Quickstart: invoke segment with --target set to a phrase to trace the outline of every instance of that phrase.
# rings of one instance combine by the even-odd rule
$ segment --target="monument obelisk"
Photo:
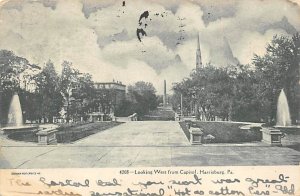
[[[200,45],[199,33],[197,39],[197,43],[196,58],[196,69],[203,68],[202,59]]]
[[[167,105],[167,100],[166,87],[166,80],[164,80],[164,88],[163,101],[163,106],[166,107]]]

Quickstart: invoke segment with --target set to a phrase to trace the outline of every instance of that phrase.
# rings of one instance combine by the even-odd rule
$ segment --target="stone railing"
[[[115,117],[115,121],[121,122],[136,121],[137,121],[138,117],[137,113],[135,113],[131,115],[126,117]]]

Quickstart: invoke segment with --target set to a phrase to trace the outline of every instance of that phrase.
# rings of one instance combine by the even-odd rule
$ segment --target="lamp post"
[[[181,107],[181,119],[183,119],[183,96],[181,92],[181,102],[180,107],[181,105],[180,109]]]

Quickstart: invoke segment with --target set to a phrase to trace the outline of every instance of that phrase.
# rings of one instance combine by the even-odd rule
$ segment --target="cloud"
[[[18,55],[23,56],[32,62],[42,65],[50,59],[54,62],[58,71],[63,60],[71,61],[80,71],[91,73],[96,81],[103,81],[120,80],[127,84],[140,80],[145,80],[153,83],[161,94],[164,78],[170,90],[172,82],[178,82],[183,78],[189,75],[190,71],[195,68],[197,37],[199,32],[203,63],[211,62],[219,66],[240,62],[245,64],[251,62],[253,53],[264,54],[266,43],[271,40],[274,34],[290,35],[296,31],[300,31],[300,11],[299,6],[292,2],[279,0],[266,1],[254,0],[250,1],[242,0],[237,1],[233,0],[220,3],[216,1],[181,1],[177,0],[165,1],[144,1],[138,0],[126,1],[126,7],[121,7],[121,1],[113,0],[104,1],[88,0],[65,0],[29,1],[25,0],[15,1],[9,0],[0,9],[0,49],[6,49],[14,51]],[[149,17],[146,21],[148,26],[144,28],[148,36],[143,38],[142,43],[137,40],[136,31],[140,14],[147,10],[149,11]]]
[[[145,37],[142,44],[135,39],[127,41],[122,41],[109,44],[103,48],[102,52],[103,58],[114,63],[117,66],[121,67],[125,67],[129,59],[134,58],[138,60],[146,62],[150,66],[159,73],[164,69],[177,63],[181,63],[175,61],[176,54],[171,50],[166,47],[158,37]]]
[[[87,19],[81,11],[83,6],[80,2],[74,3],[74,1],[57,2],[55,10],[38,2],[22,5],[22,11],[16,9],[2,10],[0,17],[3,21],[0,36],[5,37],[4,41],[0,43],[0,48],[12,50],[21,56],[28,58],[31,62],[40,64],[41,65],[50,59],[54,62],[58,71],[63,60],[71,61],[80,71],[91,73],[96,81],[111,81],[113,78],[119,80],[123,79],[127,84],[138,80],[147,79],[151,82],[157,83],[160,72],[171,64],[177,64],[185,68],[181,62],[176,62],[176,54],[171,50],[156,36],[150,36],[145,38],[142,44],[138,42],[134,35],[129,35],[127,28],[131,30],[135,28],[129,26],[119,34],[115,35],[116,40],[124,39],[124,41],[112,42],[107,43],[103,48],[99,48],[99,37],[111,36],[112,32],[119,32],[112,29],[97,32],[94,15]],[[101,28],[106,28],[110,27],[108,23],[99,21]],[[136,20],[133,21],[132,26],[137,26]],[[138,17],[138,12],[135,13]]]
[[[254,53],[263,54],[266,44],[272,39],[273,35],[278,34],[288,35],[288,33],[295,33],[295,31],[300,31],[300,23],[295,21],[296,18],[300,18],[300,11],[299,7],[285,1],[276,0],[272,1],[267,1],[253,0],[251,1],[238,1],[235,6],[235,14],[231,17],[223,17],[209,23],[203,31],[201,36],[206,37],[205,42],[212,47],[210,47],[210,58],[212,62],[225,62],[222,64],[226,64],[226,58],[228,58],[229,62],[233,60],[232,56],[235,57],[242,63],[250,63]],[[230,47],[224,47],[223,37],[226,37]],[[222,55],[222,52],[228,55]],[[227,48],[227,52],[223,50]]]
[[[255,0],[251,1],[242,1],[238,6],[238,11],[236,16],[239,20],[247,22],[243,25],[249,29],[255,30],[259,27],[261,27],[280,21],[285,16],[292,25],[299,31],[300,29],[300,25],[298,21],[296,21],[300,18],[299,6],[295,6],[295,4],[280,0],[264,1]]]
[[[236,0],[216,1],[206,0],[200,0],[202,1],[198,1],[198,3],[203,11],[203,15],[202,18],[205,24],[206,25],[207,25],[211,22],[213,22],[222,18],[229,18],[234,17],[237,11],[237,7],[238,1]]]
[[[271,40],[275,34],[282,35],[288,35],[284,30],[280,29],[271,29],[262,34],[258,32],[247,31],[243,32],[240,36],[239,42],[232,45],[232,49],[235,54],[239,57],[240,63],[244,64],[248,64],[252,61],[254,53],[258,55],[262,55],[265,53],[265,49],[267,45],[267,41]],[[245,47],[241,47],[241,45],[243,46]]]
[[[6,12],[2,11],[0,17],[5,19],[3,24],[1,24],[3,31],[1,31],[1,36],[5,37],[5,41],[0,43],[2,48],[9,49],[27,58],[34,63],[41,63],[46,62],[49,57],[57,63],[61,63],[63,59],[71,59],[77,62],[89,61],[90,57],[96,56],[96,54],[99,50],[96,42],[97,38],[92,29],[86,28],[85,18],[79,14],[81,9],[81,4],[75,4],[70,1],[64,1],[64,3],[58,3],[55,12],[50,8],[45,7],[39,3],[32,3],[24,5],[21,12],[16,10],[11,10]]]

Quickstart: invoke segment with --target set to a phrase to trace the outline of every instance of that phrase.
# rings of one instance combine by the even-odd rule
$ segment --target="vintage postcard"
[[[300,31],[300,2],[295,0],[90,0],[0,0],[0,186],[0,195],[208,195],[300,195],[300,190]]]

